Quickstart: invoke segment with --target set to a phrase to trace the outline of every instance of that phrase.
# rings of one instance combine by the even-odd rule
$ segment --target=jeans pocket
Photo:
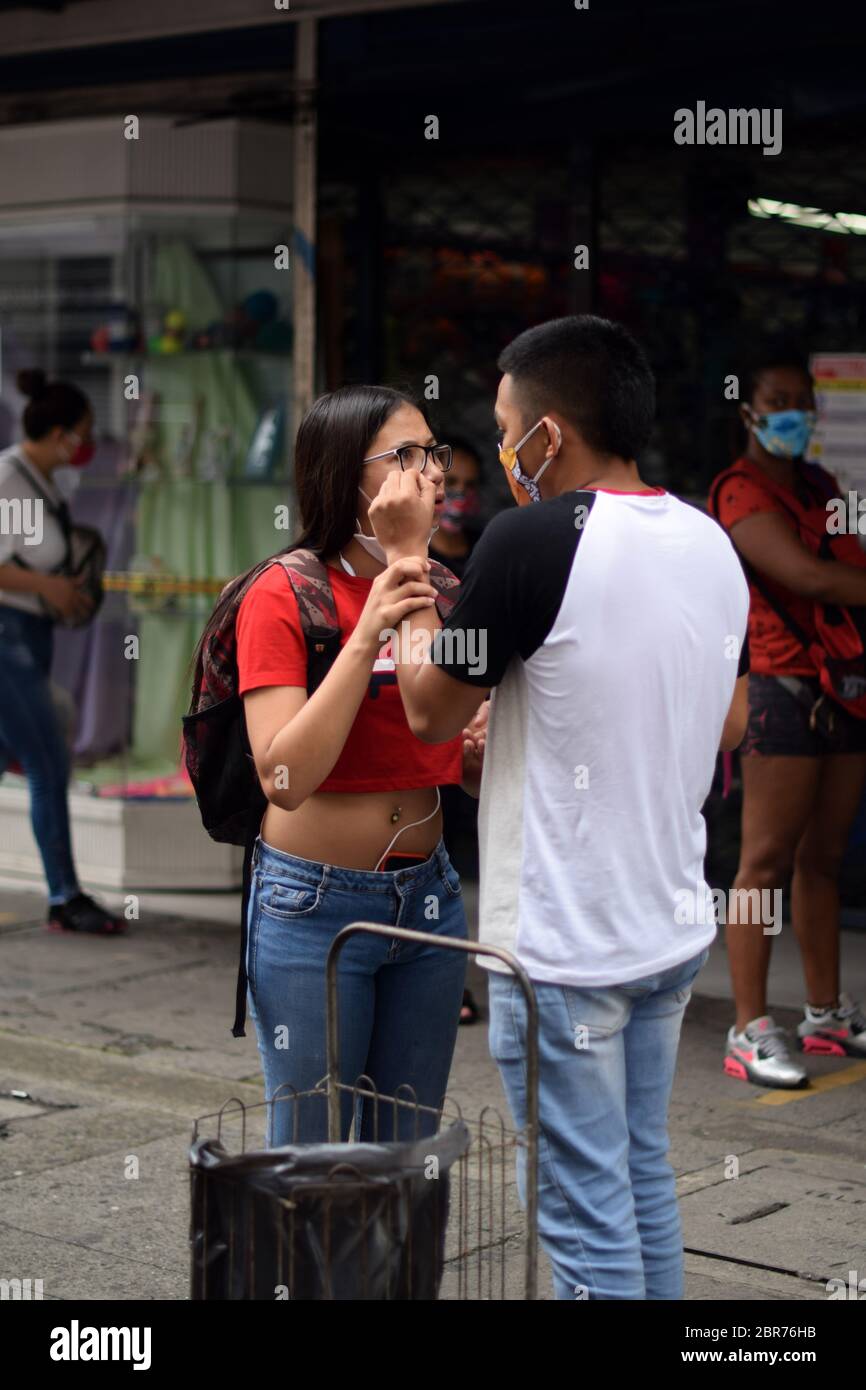
[[[686,1004],[690,999],[694,982],[709,957],[709,947],[705,947],[689,964],[691,968],[686,978],[673,992],[678,1003]]]
[[[594,989],[563,986],[562,992],[570,1025],[576,1039],[580,1037],[609,1037],[622,1029],[629,1017],[632,1001],[629,996],[615,986]]]
[[[455,898],[462,896],[462,886],[460,878],[457,872],[449,860],[445,867],[440,869],[440,875],[447,892],[450,897]]]
[[[490,971],[488,977],[489,1022],[488,1043],[490,1055],[495,1062],[502,1063],[522,1061],[525,1055],[525,1045],[524,1038],[525,1026],[519,989],[509,977]]]
[[[322,894],[322,883],[293,882],[284,882],[270,876],[257,880],[256,910],[278,920],[292,920],[312,914],[319,906]]]

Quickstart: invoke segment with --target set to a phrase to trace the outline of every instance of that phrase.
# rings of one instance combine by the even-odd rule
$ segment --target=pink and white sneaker
[[[805,1053],[835,1056],[866,1057],[866,1016],[860,1006],[841,993],[835,1009],[825,1010],[815,1009],[806,1003],[804,1020],[797,1026],[798,1046]]]
[[[724,1070],[726,1074],[754,1084],[774,1088],[800,1088],[808,1085],[808,1078],[804,1068],[791,1059],[784,1031],[768,1016],[762,1016],[748,1023],[740,1034],[733,1026],[728,1033]]]

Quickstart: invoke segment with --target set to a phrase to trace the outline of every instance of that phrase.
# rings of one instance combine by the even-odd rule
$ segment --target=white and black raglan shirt
[[[433,657],[452,678],[493,689],[479,810],[481,941],[511,950],[534,980],[586,987],[625,983],[689,960],[713,939],[716,929],[703,869],[707,833],[701,809],[711,787],[722,730],[738,675],[747,672],[748,587],[732,543],[714,519],[661,489],[642,492],[576,491],[500,514],[487,526],[469,560],[456,606],[434,644]],[[479,957],[490,969],[506,969],[495,958]]]

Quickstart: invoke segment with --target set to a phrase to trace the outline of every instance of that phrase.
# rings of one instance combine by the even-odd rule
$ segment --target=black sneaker
[[[480,1017],[480,1010],[469,989],[464,989],[463,998],[458,1022],[460,1026],[468,1026],[472,1025],[478,1021]]]
[[[125,932],[125,922],[109,913],[89,896],[80,892],[63,904],[50,906],[46,926],[49,931],[58,932],[70,931],[102,935],[115,935]]]

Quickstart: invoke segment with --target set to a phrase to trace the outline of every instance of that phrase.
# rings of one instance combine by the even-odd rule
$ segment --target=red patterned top
[[[777,513],[798,534],[792,511],[800,518],[800,525],[820,537],[827,529],[826,501],[818,487],[801,496],[769,479],[760,467],[747,458],[742,458],[714,485],[714,514],[727,532],[747,517],[764,512]],[[754,585],[750,584],[749,640],[751,669],[754,674],[814,676],[818,673],[810,657]],[[795,594],[762,574],[762,582],[811,638],[815,631],[812,599]],[[854,535],[840,535],[834,539],[834,558],[849,564],[866,567],[866,555]],[[811,466],[807,473],[814,479],[822,478],[827,491],[841,491],[834,478],[823,470]]]
[[[386,643],[375,662],[368,688],[337,763],[318,791],[353,792],[406,789],[458,783],[462,780],[462,737],[439,744],[427,744],[415,737],[408,724],[399,691],[394,662]],[[267,686],[307,687],[307,652],[296,599],[282,566],[274,565],[253,583],[239,607],[236,627],[239,694]],[[374,581],[327,566],[341,632],[341,647],[346,643],[358,620]]]

